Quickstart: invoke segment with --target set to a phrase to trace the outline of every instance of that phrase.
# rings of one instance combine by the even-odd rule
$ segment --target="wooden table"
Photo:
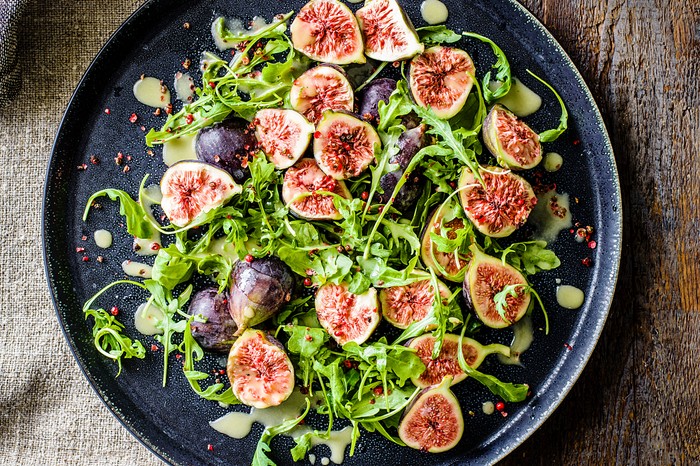
[[[523,4],[543,22],[570,55],[590,87],[599,106],[612,139],[621,180],[624,218],[623,257],[614,303],[600,341],[586,369],[562,405],[530,439],[507,458],[502,464],[700,464],[700,359],[696,353],[700,338],[700,119],[700,1],[617,0],[523,0]]]

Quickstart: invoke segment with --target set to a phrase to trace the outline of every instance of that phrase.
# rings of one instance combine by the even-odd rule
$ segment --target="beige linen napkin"
[[[2,240],[0,250],[0,465],[158,465],[162,463],[126,431],[101,403],[78,368],[60,331],[46,285],[41,254],[41,211],[45,173],[52,142],[60,119],[71,94],[89,63],[113,31],[141,4],[142,0],[53,0],[31,0],[18,20],[16,58],[22,73],[22,86],[12,86],[13,101],[0,110],[0,216]],[[3,15],[14,1],[0,0],[0,11]],[[10,61],[0,61],[0,67],[9,66]]]

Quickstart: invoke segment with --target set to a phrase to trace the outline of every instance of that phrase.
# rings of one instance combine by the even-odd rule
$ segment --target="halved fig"
[[[228,352],[235,339],[237,327],[229,312],[227,292],[219,293],[217,288],[211,287],[202,290],[196,293],[190,302],[188,309],[189,314],[195,316],[200,315],[207,321],[201,322],[195,320],[191,322],[191,334],[204,349],[221,352]]]
[[[172,224],[178,227],[184,227],[191,223],[197,216],[223,205],[236,194],[241,192],[241,188],[233,179],[229,173],[210,164],[192,161],[181,161],[168,168],[162,177],[160,185],[162,194],[161,207]]]
[[[379,296],[382,312],[385,319],[397,328],[404,329],[413,323],[421,320],[426,317],[433,305],[435,295],[431,280],[427,279],[402,286],[397,286],[380,289]],[[448,299],[451,295],[449,288],[443,283],[438,280],[438,285],[440,296],[444,299]]]
[[[227,363],[227,374],[230,379],[233,393],[243,404],[261,409],[279,405],[291,395],[294,387],[294,368],[282,345],[271,336],[259,330],[248,329],[238,338],[231,348]]]
[[[351,341],[360,344],[364,343],[372,334],[376,328],[381,318],[376,290],[372,288],[360,295],[355,294],[348,291],[348,285],[344,283],[336,285],[329,282],[318,288],[316,295],[315,306],[318,319],[320,323],[337,343],[341,346]]]
[[[532,296],[526,290],[527,281],[521,272],[508,264],[504,264],[500,259],[488,255],[480,251],[476,246],[471,246],[473,257],[463,284],[463,294],[468,304],[474,311],[478,318],[487,326],[493,328],[505,328],[520,320],[526,314]],[[519,285],[514,288],[515,296],[510,293],[506,293],[506,305],[504,309],[504,318],[500,315],[496,307],[495,296],[510,285]]]
[[[364,63],[366,60],[363,53],[364,48],[361,33],[355,17],[350,9],[338,0],[312,0],[301,8],[290,26],[293,47],[315,61],[341,65],[352,63]]]
[[[418,105],[427,108],[431,108],[437,117],[444,119],[448,119],[456,115],[463,107],[472,88],[475,66],[470,56],[463,50],[450,47],[436,46],[428,49],[423,53],[413,58],[410,69],[409,84],[413,97]]]
[[[197,159],[207,162],[228,171],[236,182],[240,184],[251,174],[247,166],[249,159],[255,148],[257,142],[253,131],[248,128],[249,123],[244,118],[232,117],[203,129],[197,134],[195,145]]]
[[[326,110],[352,111],[354,106],[354,95],[351,85],[342,71],[331,66],[320,65],[306,71],[293,82],[289,97],[292,108],[302,114],[311,122],[317,124]]]
[[[381,100],[388,104],[391,95],[396,88],[397,84],[396,80],[388,78],[380,78],[372,81],[361,90],[358,96],[359,104],[359,110],[358,112],[362,119],[376,125],[379,121],[378,105]]]
[[[464,422],[461,408],[457,399],[449,388],[450,384],[449,377],[436,387],[423,390],[407,409],[400,423],[398,430],[399,437],[409,447],[433,453],[445,452],[457,445],[462,437],[464,430]]]
[[[482,234],[492,237],[504,237],[508,236],[525,223],[537,202],[537,198],[530,184],[523,178],[499,167],[489,166],[479,170],[484,184],[479,183],[468,168],[464,169],[459,181],[461,191],[459,195],[461,203],[468,218]]]
[[[380,178],[380,183],[383,193],[377,195],[377,202],[385,204],[390,200],[395,188],[402,176],[408,177],[405,183],[395,196],[392,206],[402,213],[407,213],[414,205],[420,196],[424,181],[424,177],[419,173],[411,173],[405,174],[406,169],[419,150],[427,144],[426,125],[422,124],[416,127],[405,131],[399,138],[398,142],[399,152],[390,158],[390,163],[399,165],[399,169],[384,175]]]
[[[288,169],[285,173],[282,190],[282,198],[292,212],[302,218],[309,220],[340,220],[342,216],[335,206],[331,195],[318,193],[321,191],[332,192],[347,199],[352,198],[350,193],[343,181],[336,180],[322,171],[314,159],[306,158],[301,160],[294,166]]]
[[[459,342],[459,335],[445,334],[440,354],[436,359],[431,358],[436,339],[432,334],[425,334],[410,341],[408,346],[416,350],[416,355],[420,357],[427,369],[419,376],[411,379],[414,384],[421,389],[441,383],[445,377],[450,377],[452,386],[468,377],[460,367],[458,358]],[[497,353],[510,358],[510,347],[499,344],[493,344],[485,346],[470,338],[464,337],[462,341],[462,350],[467,365],[476,370],[487,355]]]
[[[256,137],[263,151],[271,162],[279,169],[285,169],[293,165],[304,153],[309,145],[314,129],[314,125],[308,122],[304,116],[294,110],[286,109],[264,109],[257,112],[254,120]]]
[[[330,111],[326,111],[317,125],[313,147],[314,155],[319,166],[324,172],[337,180],[342,180],[359,175],[368,167],[375,157],[375,150],[381,146],[381,141],[375,129],[368,123],[349,114]]]
[[[391,62],[410,58],[423,51],[424,47],[419,38],[410,20],[396,0],[366,0],[365,5],[356,12],[357,18],[365,40],[365,54],[369,57],[380,61]]]
[[[458,249],[452,252],[440,252],[431,239],[430,232],[441,236],[443,229],[448,239],[453,240],[457,238],[458,231],[465,228],[465,220],[455,215],[455,207],[448,205],[441,209],[437,209],[431,214],[430,219],[423,232],[421,239],[421,258],[424,264],[444,279],[454,282],[462,282],[471,258],[471,254]],[[468,241],[474,241],[472,236]]]
[[[290,301],[294,283],[292,272],[284,262],[273,256],[269,256],[250,261],[238,261],[232,270],[229,297],[229,310],[238,327],[236,335],[240,335],[244,330],[265,321],[280,311],[285,304]]]
[[[483,123],[482,134],[485,145],[501,166],[515,170],[524,170],[533,168],[539,164],[542,159],[542,150],[539,140],[539,136],[526,124],[504,106],[497,104],[492,107]]]

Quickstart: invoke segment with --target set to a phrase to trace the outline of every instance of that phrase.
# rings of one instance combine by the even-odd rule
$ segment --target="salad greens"
[[[454,196],[460,191],[453,183],[467,166],[480,182],[482,147],[479,137],[488,105],[508,93],[511,83],[510,65],[503,51],[489,38],[470,32],[458,34],[440,25],[416,30],[425,46],[459,42],[465,35],[489,44],[498,60],[480,82],[473,76],[474,87],[462,111],[449,121],[438,118],[432,110],[415,104],[405,81],[401,80],[387,102],[380,101],[378,132],[383,145],[368,173],[349,183],[352,200],[327,192],[342,218],[336,221],[305,221],[291,215],[279,192],[284,175],[260,153],[249,160],[250,177],[242,185],[242,192],[226,205],[205,212],[183,229],[159,223],[144,200],[147,176],[141,182],[138,201],[122,190],[110,189],[99,190],[88,199],[83,219],[87,217],[94,200],[104,195],[118,202],[130,236],[147,239],[157,231],[166,235],[168,244],[159,249],[153,265],[152,278],[141,282],[120,279],[106,286],[84,304],[84,317],[93,319],[93,338],[98,351],[117,363],[119,376],[123,359],[145,358],[144,344],[125,335],[125,326],[103,309],[92,304],[114,285],[130,285],[144,293],[145,301],[163,311],[155,338],[163,349],[163,386],[167,381],[171,354],[183,359],[183,373],[195,393],[205,399],[231,405],[240,402],[224,382],[205,384],[210,375],[195,368],[206,354],[193,335],[192,323],[202,319],[186,312],[195,276],[207,276],[222,292],[230,287],[231,271],[238,260],[276,255],[296,274],[310,281],[310,287],[347,282],[351,293],[362,294],[371,287],[383,288],[430,280],[435,294],[432,308],[425,318],[411,324],[390,343],[386,336],[361,344],[350,342],[338,348],[317,321],[312,295],[294,297],[271,321],[294,366],[298,384],[321,402],[315,411],[327,417],[327,431],[309,431],[297,438],[292,454],[295,461],[304,458],[315,437],[328,439],[335,419],[346,419],[352,427],[351,455],[363,429],[404,445],[394,433],[404,409],[420,392],[409,380],[418,377],[427,367],[405,342],[430,331],[436,340],[431,357],[439,357],[445,334],[461,330],[458,359],[460,367],[472,378],[506,401],[523,401],[528,393],[528,385],[507,383],[467,366],[462,351],[461,338],[478,335],[483,325],[462,313],[461,287],[451,289],[449,298],[441,295],[437,277],[447,273],[436,259],[434,269],[422,270],[420,233],[435,206],[450,219],[461,219],[465,228],[443,228],[428,234],[438,253],[468,255],[472,243],[530,276],[560,266],[558,256],[542,241],[515,242],[505,247],[474,230]],[[296,52],[286,32],[291,13],[277,17],[270,25],[246,35],[229,31],[223,18],[216,19],[213,29],[221,41],[239,46],[230,63],[211,53],[204,54],[201,86],[196,89],[197,100],[168,115],[161,129],[151,129],[145,138],[148,146],[163,143],[221,121],[231,114],[251,120],[259,109],[287,106],[291,84],[309,65],[309,60]],[[427,125],[430,141],[412,158],[386,204],[380,208],[373,200],[382,193],[380,178],[398,168],[391,160],[399,151],[398,140],[406,130],[405,117],[411,113]],[[307,397],[305,413],[298,417],[264,430],[253,459],[254,465],[274,465],[268,455],[272,437],[293,431],[313,408]],[[419,172],[427,179],[415,211],[406,217],[393,207],[394,198],[412,173]],[[543,311],[548,332],[548,318],[538,294],[530,285],[508,285],[494,296],[497,312],[505,319],[509,296],[532,292]],[[553,141],[566,129],[568,114],[560,97],[550,85],[530,73],[554,92],[562,110],[559,128],[540,133],[541,142]],[[360,88],[380,74],[386,64],[382,63]],[[220,244],[231,245],[229,252],[223,253]],[[501,83],[492,91],[491,80]]]

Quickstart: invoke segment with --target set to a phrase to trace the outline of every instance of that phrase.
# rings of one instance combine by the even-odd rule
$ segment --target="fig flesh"
[[[313,149],[314,155],[319,167],[327,174],[337,180],[342,180],[359,175],[368,167],[375,157],[375,150],[381,146],[381,141],[375,129],[368,123],[349,114],[330,111],[326,111],[316,127]]]
[[[419,321],[426,317],[433,306],[435,295],[434,289],[430,279],[415,282],[407,285],[384,288],[380,290],[379,295],[383,317],[394,326],[401,329],[405,329],[411,324]],[[444,299],[448,299],[451,295],[449,288],[438,280],[438,285],[440,296]]]
[[[431,215],[430,219],[423,232],[421,239],[421,258],[424,264],[444,279],[454,282],[462,282],[471,258],[471,253],[457,249],[452,252],[441,252],[431,238],[430,233],[441,235],[443,230],[448,239],[455,240],[459,231],[465,228],[465,220],[455,215],[454,208],[445,207],[436,209]]]
[[[341,70],[331,66],[320,65],[306,71],[293,82],[289,97],[292,108],[300,113],[311,122],[317,124],[326,110],[352,111],[354,106],[354,95],[351,85]]]
[[[438,118],[448,119],[456,115],[463,107],[472,88],[475,66],[470,56],[463,50],[450,47],[436,46],[426,50],[411,61],[409,84],[413,97],[418,105],[432,110]]]
[[[279,169],[285,169],[292,166],[304,153],[308,147],[314,130],[314,125],[308,122],[304,116],[294,110],[286,109],[264,109],[257,112],[254,120],[256,136],[261,148],[271,162]]]
[[[313,60],[340,65],[352,63],[364,63],[366,60],[363,52],[364,48],[361,33],[356,19],[351,10],[338,0],[312,0],[302,7],[290,26],[291,37],[294,48]]]
[[[336,180],[323,172],[314,159],[307,158],[301,160],[294,166],[288,169],[284,177],[282,192],[282,198],[292,212],[302,218],[309,220],[340,220],[342,216],[335,206],[332,195],[319,193],[319,191],[332,192],[346,199],[350,199],[351,195],[343,181]]]
[[[379,121],[378,105],[381,100],[388,104],[391,95],[396,88],[397,83],[394,79],[386,78],[380,78],[372,81],[361,90],[358,97],[359,103],[359,114],[364,120],[377,125]]]
[[[493,328],[505,328],[520,320],[526,314],[532,297],[526,287],[527,281],[523,274],[509,264],[504,264],[500,259],[487,255],[473,246],[472,249],[473,257],[463,284],[463,294],[468,305],[472,308],[479,319],[487,326]],[[497,294],[503,291],[505,287],[515,285],[515,297],[510,293],[506,293],[506,304],[503,318],[499,313],[494,299]]]
[[[249,122],[239,117],[233,117],[200,130],[196,138],[195,147],[196,154],[198,159],[217,166],[229,172],[237,183],[242,184],[245,179],[249,177],[250,173],[247,167],[248,161],[256,146],[257,142],[253,131],[248,128]]]
[[[368,57],[381,61],[390,62],[407,59],[423,52],[424,48],[410,20],[396,0],[367,0],[364,6],[357,11],[356,15],[365,40],[365,53]]]
[[[227,293],[219,293],[217,288],[212,287],[201,290],[195,294],[189,304],[188,313],[194,316],[200,315],[206,322],[192,321],[190,325],[192,335],[202,348],[213,351],[222,352],[228,352],[234,340],[237,327],[230,314],[229,310]]]
[[[484,183],[483,187],[468,168],[464,169],[459,181],[461,191],[459,195],[461,203],[468,218],[482,234],[492,237],[504,237],[508,236],[525,223],[537,202],[537,198],[530,184],[523,178],[499,167],[490,166],[479,171]]]
[[[439,384],[446,377],[450,378],[450,384],[453,385],[465,379],[467,375],[460,367],[458,358],[459,340],[459,335],[445,333],[440,354],[436,359],[431,358],[436,339],[432,334],[426,334],[411,340],[408,346],[416,350],[416,355],[420,357],[426,368],[420,377],[410,379],[417,387],[424,388]],[[510,348],[500,344],[493,344],[485,346],[470,338],[464,337],[462,341],[462,349],[465,360],[468,366],[474,369],[479,367],[487,355],[497,353],[510,357]]]
[[[464,422],[461,408],[457,399],[449,388],[449,377],[436,387],[427,389],[420,393],[415,401],[407,409],[399,426],[398,431],[399,436],[406,445],[412,448],[433,453],[445,452],[457,445],[462,437],[464,429]]]
[[[390,199],[397,185],[411,161],[421,148],[425,146],[427,141],[425,123],[405,131],[399,138],[398,142],[399,152],[390,158],[390,164],[399,164],[399,169],[384,175],[380,178],[380,183],[383,193],[377,195],[377,202],[386,204]],[[418,173],[409,173],[406,181],[394,198],[392,206],[404,214],[410,211],[420,196],[424,181],[424,177]]]
[[[178,227],[185,227],[201,214],[223,205],[236,194],[241,192],[241,188],[234,180],[229,173],[210,164],[192,161],[181,161],[168,168],[162,177],[160,185],[162,194],[161,207],[172,224]]]
[[[539,140],[539,136],[526,124],[501,104],[497,104],[492,107],[483,123],[482,132],[484,144],[502,167],[517,170],[532,169],[542,161],[542,150]]]
[[[237,335],[241,334],[244,330],[263,322],[279,312],[286,303],[290,301],[294,283],[292,272],[284,262],[273,256],[255,259],[251,262],[245,261],[238,261],[233,268],[229,296],[229,307],[231,315],[238,326]]]
[[[261,409],[279,405],[290,396],[294,388],[294,371],[293,366],[282,345],[270,336],[259,330],[248,329],[238,338],[231,348],[227,363],[227,374],[231,382],[232,391],[243,404]]]
[[[372,288],[360,295],[349,292],[347,283],[336,285],[329,282],[319,287],[316,294],[315,305],[318,320],[322,326],[340,346],[351,341],[360,344],[364,343],[375,330],[381,318],[376,290]]]

